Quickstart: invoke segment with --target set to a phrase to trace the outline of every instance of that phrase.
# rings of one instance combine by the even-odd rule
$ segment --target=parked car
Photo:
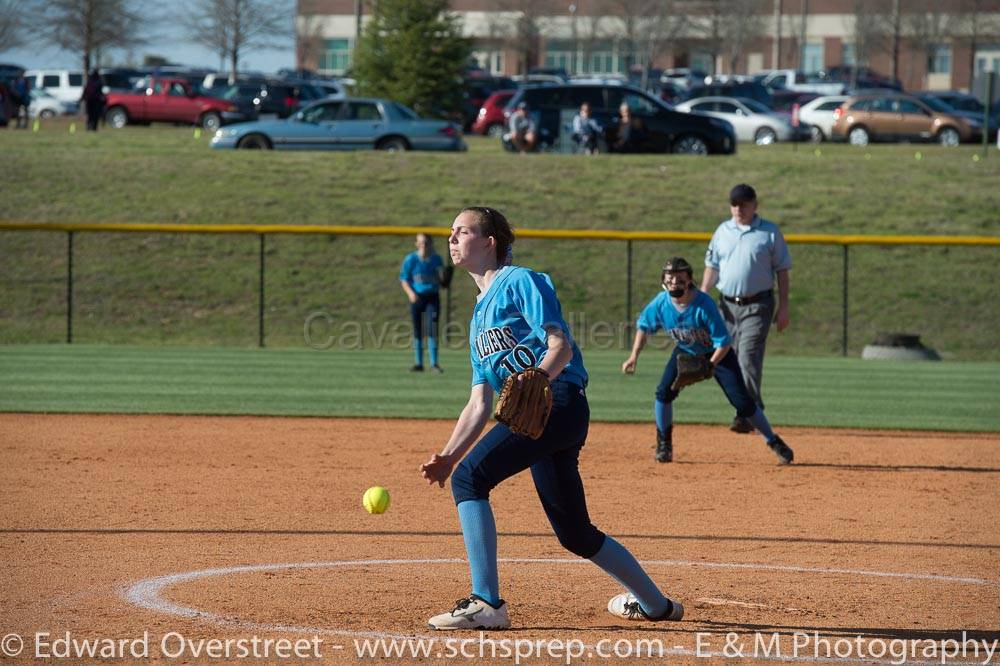
[[[798,104],[800,108],[810,101],[820,96],[817,93],[786,90],[776,90],[772,92],[772,102],[769,107],[777,112],[791,114],[794,106]]]
[[[147,88],[125,92],[111,92],[106,97],[105,119],[111,128],[121,128],[130,123],[168,122],[197,124],[211,131],[226,123],[246,120],[246,116],[232,102],[198,94],[186,80],[177,78],[164,78],[150,77]]]
[[[295,113],[289,119],[267,120],[238,124],[218,129],[210,145],[216,149],[345,150],[374,149],[392,151],[417,150],[452,151],[465,151],[467,147],[462,138],[460,126],[446,121],[421,119],[414,111],[399,103],[384,99],[364,98],[350,98],[343,100],[320,100]]]
[[[268,114],[275,114],[279,118],[287,118],[305,106],[326,96],[324,92],[310,83],[302,81],[268,80],[262,86],[260,96],[260,104],[258,110],[261,115]]]
[[[830,139],[832,132],[832,127],[835,117],[835,112],[849,97],[845,95],[835,95],[818,97],[804,104],[800,109],[799,116],[801,122],[809,125],[811,136],[811,140],[818,143]]]
[[[61,101],[78,103],[82,93],[84,82],[84,75],[82,71],[76,70],[56,70],[30,70],[25,73],[33,90],[44,88],[55,97]]]
[[[660,78],[661,82],[666,83],[672,83],[685,90],[696,85],[702,85],[707,75],[705,72],[688,68],[672,68],[662,71]]]
[[[773,93],[776,91],[783,90],[814,93],[818,95],[836,95],[845,93],[845,83],[808,75],[801,71],[792,69],[779,69],[770,72],[759,81]]]
[[[729,81],[695,85],[689,88],[681,101],[691,100],[706,97],[726,97],[747,98],[755,100],[768,107],[772,106],[772,96],[770,91],[759,82],[751,80],[734,81]]]
[[[478,71],[467,75],[463,79],[462,117],[463,129],[470,130],[479,117],[479,112],[486,101],[492,94],[500,90],[514,90],[518,85],[509,78],[494,76]]]
[[[820,80],[840,83],[848,87],[847,94],[857,91],[873,89],[880,89],[902,91],[902,85],[898,80],[881,74],[866,66],[834,65],[818,73]]]
[[[947,113],[952,113],[977,122],[983,122],[985,107],[974,95],[957,91],[924,91],[914,95],[937,110]],[[1000,106],[993,108],[988,123],[988,139],[992,140],[996,138],[997,132],[1000,125]]]
[[[495,92],[487,98],[478,112],[476,121],[472,125],[471,131],[477,134],[491,136],[497,138],[501,137],[505,131],[506,125],[506,119],[504,113],[504,108],[515,93],[514,89]]]
[[[136,83],[147,75],[140,70],[127,68],[106,68],[98,70],[102,83],[102,89],[105,94],[114,91],[128,91],[136,87]]]
[[[790,141],[796,136],[796,131],[787,115],[779,114],[752,99],[724,97],[705,97],[684,102],[675,106],[677,111],[706,115],[728,121],[733,127],[738,141],[752,141],[758,145],[769,145],[779,141]]]
[[[832,126],[832,136],[834,140],[845,140],[853,145],[864,146],[873,141],[934,141],[946,146],[956,146],[962,142],[980,140],[982,131],[981,123],[957,115],[936,110],[924,102],[912,96],[899,93],[892,94],[862,95],[852,97],[835,111],[835,120]]]
[[[633,116],[641,122],[645,129],[641,140],[635,147],[635,152],[651,153],[714,154],[733,154],[737,148],[732,126],[723,120],[676,112],[650,94],[630,86],[618,85],[579,85],[564,84],[523,87],[511,98],[504,112],[508,114],[522,101],[528,105],[529,113],[538,125],[539,141],[544,148],[570,144],[571,121],[584,101],[590,104],[592,117],[608,132],[614,132],[619,116],[619,108],[623,102],[628,104]]]
[[[28,110],[29,116],[47,119],[68,114],[76,114],[79,106],[77,102],[65,102],[61,101],[44,89],[40,89],[31,91],[31,101]]]

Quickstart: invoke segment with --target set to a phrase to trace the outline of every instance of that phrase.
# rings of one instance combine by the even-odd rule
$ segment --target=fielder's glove
[[[712,377],[714,374],[714,367],[708,359],[703,356],[699,356],[683,353],[677,355],[676,361],[677,367],[677,376],[671,386],[671,390],[678,392],[683,388],[687,386]]]
[[[496,405],[494,416],[496,420],[507,425],[513,433],[525,435],[533,439],[538,439],[543,433],[551,412],[553,400],[548,374],[538,367],[530,367],[521,372],[510,375],[506,380]]]

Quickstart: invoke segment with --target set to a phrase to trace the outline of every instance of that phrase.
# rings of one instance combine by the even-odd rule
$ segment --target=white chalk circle
[[[405,634],[254,622],[177,604],[164,598],[161,593],[171,586],[195,580],[241,574],[310,569],[325,569],[376,566],[437,565],[467,564],[467,560],[456,558],[431,559],[380,559],[264,564],[213,568],[158,576],[139,581],[123,589],[121,593],[125,600],[137,607],[158,613],[200,621],[216,625],[253,631],[291,633],[324,636],[402,640],[441,640],[449,635]],[[867,570],[804,567],[745,563],[729,563],[674,560],[644,560],[644,566],[669,566],[790,572],[795,573],[851,575],[861,577],[897,578],[907,580],[928,580],[973,585],[990,585],[991,581],[977,578],[901,572],[887,572]],[[792,657],[786,655],[779,657],[753,657],[757,659],[812,662],[893,664],[893,660]],[[589,560],[557,558],[500,558],[498,562],[518,564],[576,565],[591,564]],[[695,650],[677,646],[664,650],[664,655],[714,657],[727,657],[721,652],[695,654]],[[948,661],[951,666],[962,666],[961,662]]]

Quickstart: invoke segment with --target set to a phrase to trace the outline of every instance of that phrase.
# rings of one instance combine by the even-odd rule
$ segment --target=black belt
[[[733,297],[722,295],[722,300],[739,305],[746,305],[756,303],[772,296],[773,290],[769,289],[750,296],[742,297]]]

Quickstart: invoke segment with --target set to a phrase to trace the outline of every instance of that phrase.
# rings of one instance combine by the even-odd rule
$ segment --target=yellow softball
[[[364,494],[362,502],[365,509],[371,514],[382,514],[387,510],[390,504],[390,497],[389,492],[383,487],[379,486],[375,486],[367,489]]]

